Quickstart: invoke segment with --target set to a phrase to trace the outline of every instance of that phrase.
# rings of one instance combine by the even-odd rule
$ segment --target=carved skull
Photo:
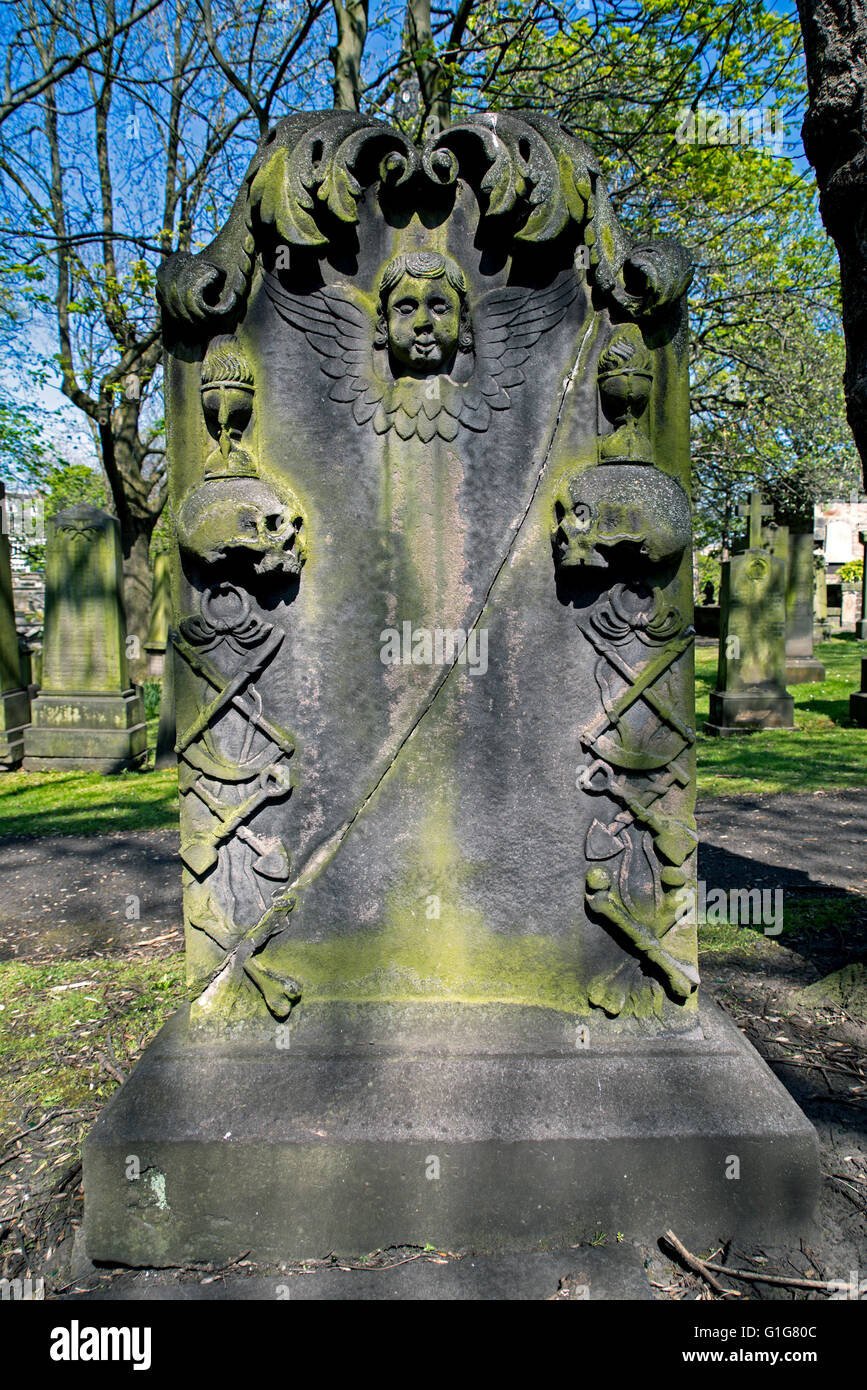
[[[611,465],[592,466],[580,471],[568,471],[562,479],[555,501],[555,522],[551,537],[556,565],[561,568],[577,566],[614,567],[634,564],[637,557],[653,567],[679,558],[691,537],[691,511],[685,491],[676,481],[653,466]]]
[[[207,480],[185,497],[179,509],[176,525],[182,551],[207,565],[217,565],[231,556],[247,555],[256,574],[263,575],[276,571],[289,575],[299,574],[306,558],[304,538],[304,513],[296,496],[286,488],[279,497],[271,487],[257,479],[245,477],[231,478],[224,477]]]

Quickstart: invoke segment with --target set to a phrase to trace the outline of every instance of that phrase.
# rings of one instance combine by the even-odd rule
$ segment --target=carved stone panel
[[[350,114],[311,113],[282,120],[260,143],[226,228],[200,256],[176,255],[162,270],[176,607],[173,635],[188,957],[197,1025],[285,1020],[295,1010],[335,1007],[537,1009],[602,1028],[681,1032],[695,1029],[696,930],[681,918],[694,866],[691,564],[684,297],[690,262],[673,242],[634,243],[615,220],[591,152],[555,122],[531,115],[482,115],[454,124],[419,150],[388,125]]]

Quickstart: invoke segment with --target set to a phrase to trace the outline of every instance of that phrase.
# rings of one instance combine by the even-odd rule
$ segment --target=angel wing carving
[[[508,410],[513,402],[510,393],[525,381],[524,367],[539,337],[562,321],[578,290],[575,275],[568,271],[545,290],[511,287],[490,290],[472,309],[475,366],[470,380],[463,383],[446,374],[418,378],[392,376],[386,351],[374,348],[377,314],[374,298],[343,282],[302,295],[290,294],[271,273],[265,276],[265,291],[282,318],[301,332],[320,357],[320,370],[334,382],[329,392],[330,399],[351,405],[353,417],[360,426],[370,421],[379,435],[393,428],[402,439],[455,439],[461,426],[480,433],[488,428],[493,410]]]

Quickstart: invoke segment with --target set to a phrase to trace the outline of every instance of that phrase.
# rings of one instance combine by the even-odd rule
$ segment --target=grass
[[[109,776],[94,772],[6,772],[0,779],[0,824],[4,835],[96,834],[139,829],[178,828],[178,795],[176,770],[125,772]]]
[[[826,667],[826,681],[790,687],[795,703],[795,731],[769,731],[729,738],[712,738],[700,732],[708,715],[709,695],[716,685],[717,648],[701,647],[696,650],[696,679],[698,792],[701,797],[747,793],[809,792],[867,787],[867,730],[850,724],[848,696],[860,687],[860,658],[867,653],[867,646],[849,635],[817,645],[816,654]]]
[[[0,969],[0,1144],[30,1105],[46,1111],[55,1107],[76,1109],[103,1104],[118,1082],[105,1068],[102,1058],[114,1059],[120,1070],[126,1072],[168,1016],[187,998],[182,954],[157,960],[111,961],[102,959],[68,960],[47,964],[5,961]]]

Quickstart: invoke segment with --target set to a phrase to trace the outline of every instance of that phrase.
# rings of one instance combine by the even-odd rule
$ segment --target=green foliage
[[[840,566],[839,573],[839,577],[841,581],[851,583],[861,583],[863,578],[864,566],[863,558],[858,559],[846,562]]]
[[[714,587],[714,602],[719,603],[721,580],[721,564],[718,554],[712,553],[696,553],[694,562],[696,601],[701,603],[705,602],[703,594],[704,587],[709,581]]]
[[[149,678],[144,681],[142,686],[146,720],[158,719],[159,715],[162,687],[162,683],[159,679]]]
[[[586,140],[597,155],[619,216],[636,235],[673,235],[690,247],[697,266],[690,294],[693,485],[697,544],[726,540],[741,530],[734,509],[754,485],[769,485],[784,504],[844,494],[861,481],[857,457],[846,422],[841,379],[844,361],[836,254],[820,225],[813,175],[798,162],[805,89],[798,17],[761,0],[701,0],[687,7],[665,0],[602,0],[598,3],[530,7],[519,3],[476,6],[471,20],[476,46],[457,91],[461,105],[528,106],[554,113]],[[755,113],[759,124],[746,128],[746,112]]]

